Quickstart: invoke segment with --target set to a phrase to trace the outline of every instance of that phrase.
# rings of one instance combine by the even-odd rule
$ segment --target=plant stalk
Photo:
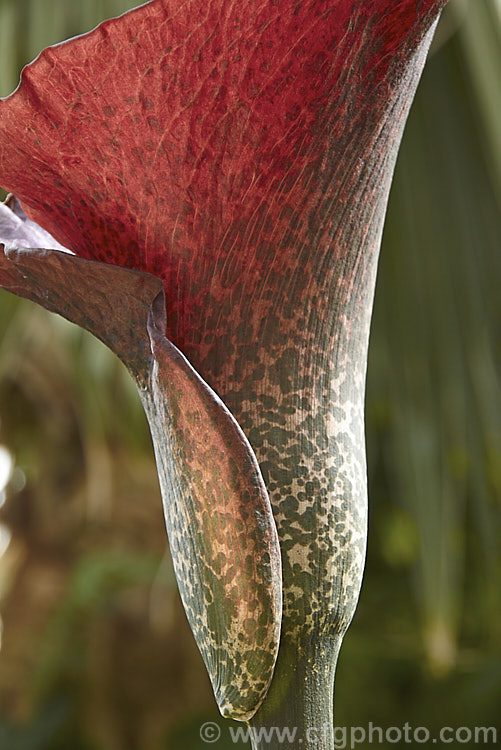
[[[275,675],[265,702],[248,724],[251,731],[252,750],[281,750],[285,747],[306,750],[335,750],[334,710],[334,677],[342,636],[336,636],[331,638],[316,639],[312,636],[303,647],[292,643],[281,644]]]

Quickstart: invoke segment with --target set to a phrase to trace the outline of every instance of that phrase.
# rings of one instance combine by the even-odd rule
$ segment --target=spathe
[[[0,183],[18,195],[28,215],[79,256],[154,274],[164,284],[166,309],[165,330],[149,298],[138,317],[150,320],[147,340],[162,362],[174,352],[161,336],[165,334],[229,408],[248,437],[263,473],[280,539],[284,588],[284,613],[280,655],[269,699],[256,719],[269,721],[266,707],[290,706],[294,723],[318,723],[317,708],[331,724],[333,671],[339,644],[355,610],[364,564],[367,514],[363,408],[368,336],[379,244],[390,183],[401,134],[443,0],[265,0],[261,3],[154,0],[84,36],[45,51],[24,73],[20,89],[0,105]],[[113,347],[133,348],[118,355],[137,360],[128,332]],[[263,596],[278,614],[279,591],[275,586]],[[159,366],[148,371],[160,393]],[[27,276],[26,260],[18,256],[18,273]],[[157,411],[167,419],[172,417],[152,399]],[[254,708],[267,690],[262,684]],[[266,633],[277,632],[270,620]]]

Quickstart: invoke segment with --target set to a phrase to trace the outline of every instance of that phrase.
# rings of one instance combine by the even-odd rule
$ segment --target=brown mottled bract
[[[234,419],[216,396],[203,382],[184,357],[158,330],[152,313],[149,326],[154,361],[149,389],[142,392],[143,403],[150,422],[164,500],[167,525],[177,580],[193,632],[198,635],[198,644],[213,681],[217,701],[223,715],[239,719],[249,719],[262,701],[271,679],[278,650],[282,606],[280,554],[266,490],[254,456]]]
[[[264,698],[272,676],[278,650],[282,605],[282,584],[280,550],[267,492],[252,450],[233,417],[177,349],[165,337],[165,304],[162,283],[152,275],[87,260],[62,252],[47,250],[17,250],[5,254],[0,244],[0,280],[5,289],[37,302],[92,332],[121,357],[135,378],[151,426],[159,472],[167,528],[178,583],[185,610],[209,673],[222,715],[244,720],[251,717]]]
[[[101,264],[62,252],[46,249],[27,249],[11,250],[5,253],[0,243],[0,282],[2,287],[17,295],[31,300],[79,325],[92,333],[107,345],[127,366],[138,382],[147,381],[152,359],[150,343],[146,330],[146,323],[152,302],[163,290],[160,280],[149,274],[137,272],[107,264]]]

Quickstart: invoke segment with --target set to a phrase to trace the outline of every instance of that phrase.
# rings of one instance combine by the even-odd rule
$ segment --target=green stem
[[[305,750],[335,750],[333,713],[334,677],[341,641],[339,637],[319,639],[311,636],[303,647],[282,641],[274,677],[268,694],[262,706],[249,723],[252,733],[251,743],[253,750],[284,750],[284,747]]]

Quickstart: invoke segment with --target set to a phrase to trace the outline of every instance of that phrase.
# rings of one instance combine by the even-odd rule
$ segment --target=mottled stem
[[[301,750],[334,750],[334,737],[333,706],[334,676],[341,641],[341,637],[327,640],[312,640],[302,649],[290,644],[283,644],[280,651],[275,674],[271,689],[264,705],[248,724],[252,732],[251,741],[253,750],[281,750],[285,747],[301,748]]]

